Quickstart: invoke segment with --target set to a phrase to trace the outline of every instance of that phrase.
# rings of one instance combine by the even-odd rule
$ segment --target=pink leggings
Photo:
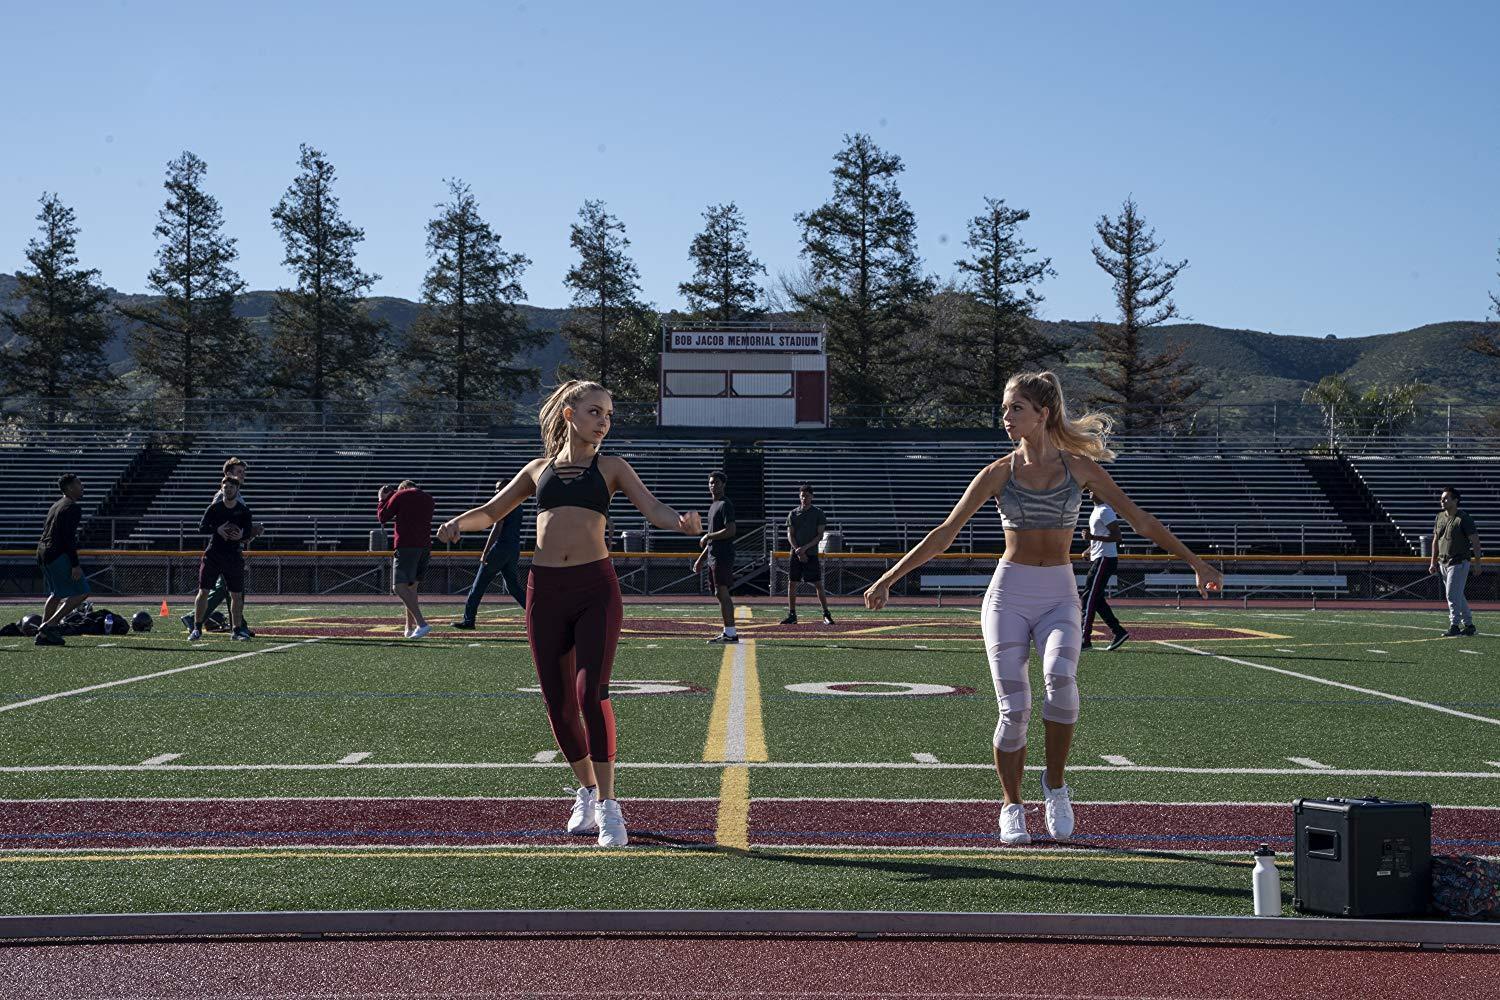
[[[1075,679],[1083,639],[1080,603],[1071,565],[1040,567],[1000,561],[983,601],[981,623],[999,708],[999,719],[994,736],[994,747],[1006,752],[1025,748],[1032,709],[1028,661],[1033,643],[1041,657],[1045,687],[1043,719],[1072,725],[1078,721],[1080,699]]]

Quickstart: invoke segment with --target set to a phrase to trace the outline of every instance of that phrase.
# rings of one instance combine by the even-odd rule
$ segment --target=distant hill
[[[1234,403],[1300,401],[1304,391],[1326,375],[1344,375],[1361,384],[1419,380],[1436,387],[1435,402],[1500,404],[1500,362],[1469,353],[1462,346],[1488,324],[1456,321],[1431,324],[1405,331],[1339,339],[1300,337],[1191,324],[1168,325],[1149,332],[1145,340],[1150,350],[1161,350],[1168,342],[1186,344],[1186,356],[1206,381],[1203,402]],[[1067,382],[1084,389],[1099,358],[1089,348],[1090,322],[1061,321],[1038,324],[1050,335],[1072,345],[1064,369]],[[559,332],[570,310],[523,305],[519,308],[533,327],[552,333],[548,342],[529,356],[548,383],[568,354]],[[390,324],[394,338],[403,338],[419,311],[420,304],[397,297],[373,297],[372,313]],[[240,296],[235,310],[265,334],[274,292],[253,290]],[[127,323],[117,317],[108,356],[113,368],[122,375],[134,367],[127,348]],[[9,306],[17,280],[10,274],[0,274],[0,301]],[[116,301],[143,303],[151,297],[115,293]],[[6,350],[8,334],[0,334],[0,351]]]

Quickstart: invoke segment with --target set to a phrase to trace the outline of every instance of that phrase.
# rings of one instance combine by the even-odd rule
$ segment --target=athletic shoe
[[[726,644],[734,644],[739,641],[738,636],[731,636],[721,632],[721,633],[705,641],[710,644],[715,644],[719,643]]]
[[[34,644],[38,646],[62,646],[66,645],[64,638],[56,631],[50,628],[39,630],[34,639]]]
[[[1452,624],[1442,635],[1442,637],[1454,637],[1461,636],[1463,632],[1462,628],[1456,624]]]
[[[1130,637],[1129,631],[1121,631],[1115,635],[1111,643],[1106,647],[1106,651],[1114,651],[1121,647]]]
[[[410,632],[408,638],[413,639],[419,639],[428,635],[432,627],[428,624],[423,624],[418,626]]]
[[[830,614],[825,613],[823,616],[823,623],[830,626],[834,624],[834,620]]]
[[[187,641],[194,642],[202,640],[202,630],[195,624],[193,628],[190,630]]]
[[[464,630],[472,630],[476,627],[474,622],[470,621],[456,621],[449,624],[452,628]]]
[[[1477,634],[1477,628],[1472,622],[1461,629],[1461,634],[1464,636],[1473,636]]]
[[[628,836],[619,804],[615,799],[597,801],[595,814],[598,831],[598,847],[622,847],[628,845]]]
[[[1044,773],[1042,780],[1042,787],[1044,792],[1046,825],[1050,836],[1055,840],[1066,840],[1071,836],[1075,825],[1075,817],[1067,785],[1057,789],[1048,788]]]
[[[788,613],[786,617],[779,622],[780,625],[795,625],[799,622],[795,613]]]
[[[1027,844],[1032,841],[1026,830],[1026,822],[1024,805],[1017,803],[1002,806],[999,820],[1000,836],[1002,843],[1010,845]]]
[[[256,633],[247,624],[241,627],[247,638],[252,639],[256,637]]]
[[[596,813],[597,800],[595,788],[579,787],[575,792],[575,799],[565,831],[571,835],[594,835],[599,829]]]
[[[180,620],[188,631],[192,630],[194,626],[194,615],[191,613],[182,615]]]
[[[253,637],[248,628],[242,627],[238,627],[232,633],[230,638],[234,641],[248,641]]]
[[[1080,650],[1089,650],[1093,648],[1092,642],[1088,639],[1084,639],[1081,643]]]

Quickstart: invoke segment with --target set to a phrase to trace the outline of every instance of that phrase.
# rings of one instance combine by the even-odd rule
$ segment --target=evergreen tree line
[[[189,151],[168,163],[156,233],[160,243],[147,280],[153,299],[111,305],[96,270],[81,267],[77,254],[78,220],[56,194],[44,194],[16,294],[24,308],[0,309],[0,324],[20,338],[0,371],[5,396],[43,399],[46,418],[56,420],[61,400],[107,398],[121,390],[104,361],[111,308],[130,321],[130,352],[157,395],[180,402],[185,421],[206,401],[255,397],[307,401],[315,410],[392,395],[486,410],[537,386],[544,374],[522,360],[548,336],[529,327],[518,307],[527,297],[521,282],[531,259],[507,250],[465,182],[452,179],[428,226],[419,318],[399,341],[370,311],[367,293],[379,277],[358,267],[357,251],[366,234],[340,211],[334,167],[320,150],[302,145],[295,177],[270,214],[291,280],[275,292],[267,337],[259,336],[235,310],[235,297],[245,290],[219,203],[204,187],[208,164]],[[834,156],[832,194],[821,207],[795,215],[802,243],[800,268],[773,283],[750,250],[747,223],[734,201],[709,206],[688,251],[694,274],[677,286],[689,308],[665,316],[676,321],[742,321],[774,316],[819,324],[827,331],[831,399],[859,421],[922,420],[925,407],[985,408],[996,427],[1004,383],[1014,372],[1063,361],[1064,344],[1043,335],[1035,320],[1053,264],[1021,238],[1030,213],[989,195],[968,226],[954,278],[943,283],[925,272],[916,248],[916,217],[900,191],[901,158],[855,133]],[[1127,430],[1169,423],[1189,407],[1202,385],[1183,358],[1185,343],[1152,353],[1144,332],[1179,316],[1172,294],[1188,260],[1171,261],[1132,198],[1097,220],[1092,255],[1112,284],[1116,314],[1093,324],[1090,404],[1113,412]],[[570,227],[577,261],[564,278],[572,307],[562,331],[573,360],[549,376],[596,378],[624,401],[655,398],[661,312],[643,298],[624,223],[600,201],[588,200]],[[1480,337],[1471,349],[1500,357],[1496,343]],[[1490,295],[1498,319],[1500,295]]]

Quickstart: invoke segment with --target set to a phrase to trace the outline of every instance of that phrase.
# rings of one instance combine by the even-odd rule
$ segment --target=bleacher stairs
[[[147,446],[137,454],[105,497],[82,534],[81,545],[85,548],[104,548],[123,543],[150,508],[182,458],[182,453]]]

